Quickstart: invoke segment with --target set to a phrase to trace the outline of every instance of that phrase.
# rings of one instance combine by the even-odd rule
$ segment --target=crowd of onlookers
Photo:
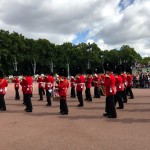
[[[137,73],[133,73],[133,88],[150,88],[150,72],[148,71],[144,72],[140,71],[135,72]]]

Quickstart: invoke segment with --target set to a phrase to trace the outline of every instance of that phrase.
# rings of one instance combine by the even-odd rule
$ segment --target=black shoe
[[[51,106],[51,104],[49,103],[47,103],[46,106]]]
[[[32,112],[32,110],[28,110],[27,108],[26,112]]]
[[[77,107],[83,107],[83,105],[82,104],[78,104]]]
[[[1,108],[1,111],[6,111],[6,108]]]
[[[117,116],[114,116],[108,115],[108,118],[117,118]]]
[[[117,109],[123,109],[123,107],[117,107]]]
[[[104,113],[103,116],[107,117],[109,115],[106,113]]]
[[[130,99],[134,99],[134,97],[129,97],[131,98],[127,98]]]
[[[68,115],[68,112],[62,112],[62,115]]]
[[[29,109],[26,108],[23,110],[27,111]]]
[[[92,100],[87,100],[88,102],[92,102]]]
[[[39,101],[43,101],[43,99],[39,99]]]

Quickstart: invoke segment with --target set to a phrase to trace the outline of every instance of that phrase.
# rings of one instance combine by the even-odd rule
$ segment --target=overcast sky
[[[0,28],[12,32],[14,31],[24,35],[25,37],[34,39],[43,38],[48,39],[51,43],[61,44],[65,42],[71,42],[77,44],[83,42],[95,42],[102,50],[115,48],[119,49],[124,44],[134,48],[142,57],[150,56],[150,0],[0,0]]]

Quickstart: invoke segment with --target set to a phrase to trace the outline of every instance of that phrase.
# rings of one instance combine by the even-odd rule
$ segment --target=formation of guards
[[[75,76],[71,76],[70,81],[67,79],[68,74],[66,68],[60,68],[57,77],[54,78],[53,74],[47,72],[44,76],[41,71],[37,78],[38,86],[39,100],[42,101],[43,99],[43,95],[47,94],[46,95],[47,102],[46,106],[52,106],[52,99],[58,99],[60,103],[60,113],[63,115],[68,115],[67,95],[67,91],[69,87],[69,83],[71,88],[70,95],[73,99],[77,97],[79,103],[76,107],[84,107],[84,101],[92,102],[93,98],[99,98],[104,95],[106,96],[105,107],[105,113],[102,115],[109,118],[117,118],[117,113],[116,109],[124,109],[124,103],[127,103],[128,99],[127,97],[130,96],[130,99],[135,99],[132,90],[132,69],[127,66],[121,65],[114,67],[112,63],[106,61],[101,68],[99,67],[94,70],[94,75],[91,69],[86,70],[86,75],[83,74],[83,70],[80,66],[76,67],[75,71],[76,75]],[[23,104],[26,106],[25,111],[28,112],[32,112],[33,109],[31,100],[33,92],[33,79],[27,67],[24,68],[27,68],[23,70],[23,77],[20,82],[17,72],[15,72],[14,76],[15,77],[11,79],[14,84],[15,94],[15,99],[18,100],[20,99],[19,90],[20,86],[22,87],[23,99]],[[4,98],[8,84],[7,80],[5,79],[2,71],[0,71],[0,111],[6,111],[6,106]],[[94,86],[94,96],[91,95],[91,87]],[[85,100],[83,97],[83,91],[85,91]],[[115,106],[118,105],[118,107]]]

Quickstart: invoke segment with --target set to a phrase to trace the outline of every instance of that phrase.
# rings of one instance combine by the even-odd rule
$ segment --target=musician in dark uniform
[[[82,73],[83,73],[82,69],[79,65],[76,69],[76,90],[79,103],[77,106],[78,107],[83,107],[84,106],[83,101],[83,97],[82,93],[84,89],[85,79],[85,78]]]
[[[105,113],[102,115],[107,117],[110,118],[117,118],[116,107],[115,109],[114,95],[116,94],[116,90],[115,83],[116,82],[115,77],[112,72],[114,68],[115,67],[111,64],[113,63],[107,62],[104,63],[104,68],[106,73],[105,78],[105,82],[104,80],[103,84],[106,88],[106,98]]]
[[[7,81],[4,77],[4,75],[2,71],[0,69],[0,110],[2,111],[6,111],[6,106],[4,97],[6,93],[6,87],[8,86],[8,82]]]
[[[68,115],[68,114],[67,97],[66,99],[67,95],[67,91],[69,87],[69,81],[67,79],[68,73],[67,75],[67,70],[64,68],[60,68],[59,73],[60,78],[59,76],[59,82],[56,82],[58,83],[54,86],[57,88],[58,88],[58,90],[60,98],[60,113],[63,115]]]

